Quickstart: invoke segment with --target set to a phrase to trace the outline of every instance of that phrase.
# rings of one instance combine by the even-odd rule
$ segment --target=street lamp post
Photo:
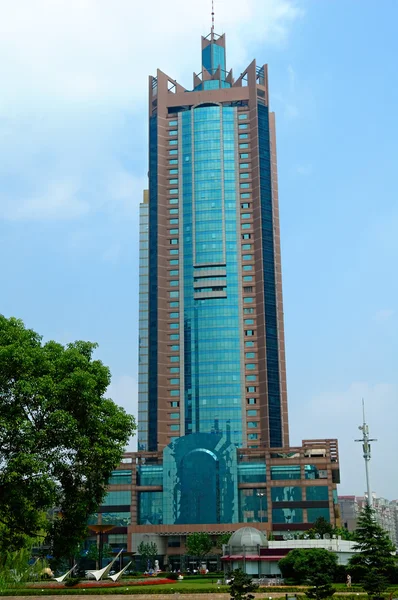
[[[115,527],[115,525],[107,524],[94,524],[87,527],[96,533],[98,537],[98,558],[99,568],[102,569],[103,549],[103,539],[104,533],[107,533]]]
[[[260,522],[262,525],[262,518],[263,514],[262,507],[262,500],[265,495],[266,497],[266,492],[257,492],[256,496],[260,498]]]

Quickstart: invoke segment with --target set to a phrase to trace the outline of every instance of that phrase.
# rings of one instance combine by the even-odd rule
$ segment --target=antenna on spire
[[[214,33],[214,19],[215,15],[214,8],[214,0],[212,0],[212,10],[211,14],[212,18],[211,35],[213,39]]]

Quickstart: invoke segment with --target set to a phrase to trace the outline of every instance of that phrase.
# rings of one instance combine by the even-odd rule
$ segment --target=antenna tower
[[[362,442],[363,452],[363,456],[365,463],[366,480],[367,490],[367,502],[368,506],[372,507],[372,495],[369,474],[369,464],[371,457],[371,446],[370,442],[377,441],[377,439],[373,439],[369,438],[369,428],[366,423],[365,414],[365,408],[364,401],[362,398],[363,420],[363,424],[357,428],[362,431],[362,438],[354,441],[357,442]]]

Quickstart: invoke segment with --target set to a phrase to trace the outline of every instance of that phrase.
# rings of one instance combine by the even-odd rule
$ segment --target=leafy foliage
[[[0,315],[0,520],[3,534],[0,539],[0,551],[23,548],[25,536],[36,537],[40,535],[49,539],[54,557],[66,556],[85,535],[87,519],[95,511],[105,495],[108,477],[121,459],[124,447],[135,429],[134,419],[104,396],[110,381],[110,370],[98,360],[92,360],[96,344],[80,341],[64,346],[52,341],[43,344],[40,336],[32,330],[26,329],[22,321]],[[52,519],[47,518],[48,510],[58,508]]]
[[[256,597],[250,592],[256,592],[259,586],[253,582],[251,576],[245,573],[240,569],[231,572],[232,580],[229,586],[229,591],[231,600],[252,600]]]
[[[355,539],[356,543],[354,548],[360,552],[354,555],[349,562],[349,567],[352,572],[353,578],[362,582],[364,588],[370,596],[378,597],[386,588],[389,579],[392,579],[396,569],[396,557],[391,554],[395,549],[386,531],[385,532],[375,520],[374,510],[366,504],[360,515],[355,533]]]
[[[155,542],[149,542],[147,543],[142,541],[138,546],[137,551],[138,549],[138,553],[142,556],[146,563],[149,559],[150,564],[155,559],[158,554],[158,548]],[[144,568],[145,568],[146,564],[145,563]]]
[[[296,549],[289,552],[286,557],[280,560],[278,564],[282,574],[285,579],[291,579],[297,584],[309,583],[310,585],[317,586],[325,584],[333,580],[337,566],[337,558],[335,554],[324,549]],[[321,574],[325,579],[322,583],[317,574]]]
[[[217,540],[216,544],[217,548],[222,549],[223,545],[227,545],[232,534],[230,533],[225,533],[217,536]]]
[[[187,552],[189,555],[199,557],[197,558],[202,559],[209,554],[212,549],[213,545],[212,539],[210,535],[204,532],[196,532],[198,533],[193,533],[187,536],[186,543]]]

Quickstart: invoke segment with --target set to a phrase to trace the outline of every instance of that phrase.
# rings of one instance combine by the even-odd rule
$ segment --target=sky
[[[398,452],[398,311],[397,302],[398,212],[396,177],[398,150],[398,88],[396,67],[398,2],[386,0],[375,8],[374,0],[215,0],[216,32],[227,34],[227,64],[238,76],[255,56],[259,64],[268,63],[271,107],[276,113],[285,320],[291,443],[298,445],[302,439],[339,438],[342,483],[338,493],[362,495],[365,489],[364,468],[360,445],[353,441],[360,436],[361,401],[363,397],[374,443],[371,467],[372,490],[381,497],[398,498],[396,459]],[[113,378],[108,395],[134,415],[137,411],[138,269],[138,207],[147,183],[147,77],[160,68],[189,89],[193,71],[200,72],[200,36],[210,33],[211,0],[34,0],[0,0],[0,313],[24,319],[25,325],[62,344],[79,339],[99,342],[98,357],[111,368]]]

